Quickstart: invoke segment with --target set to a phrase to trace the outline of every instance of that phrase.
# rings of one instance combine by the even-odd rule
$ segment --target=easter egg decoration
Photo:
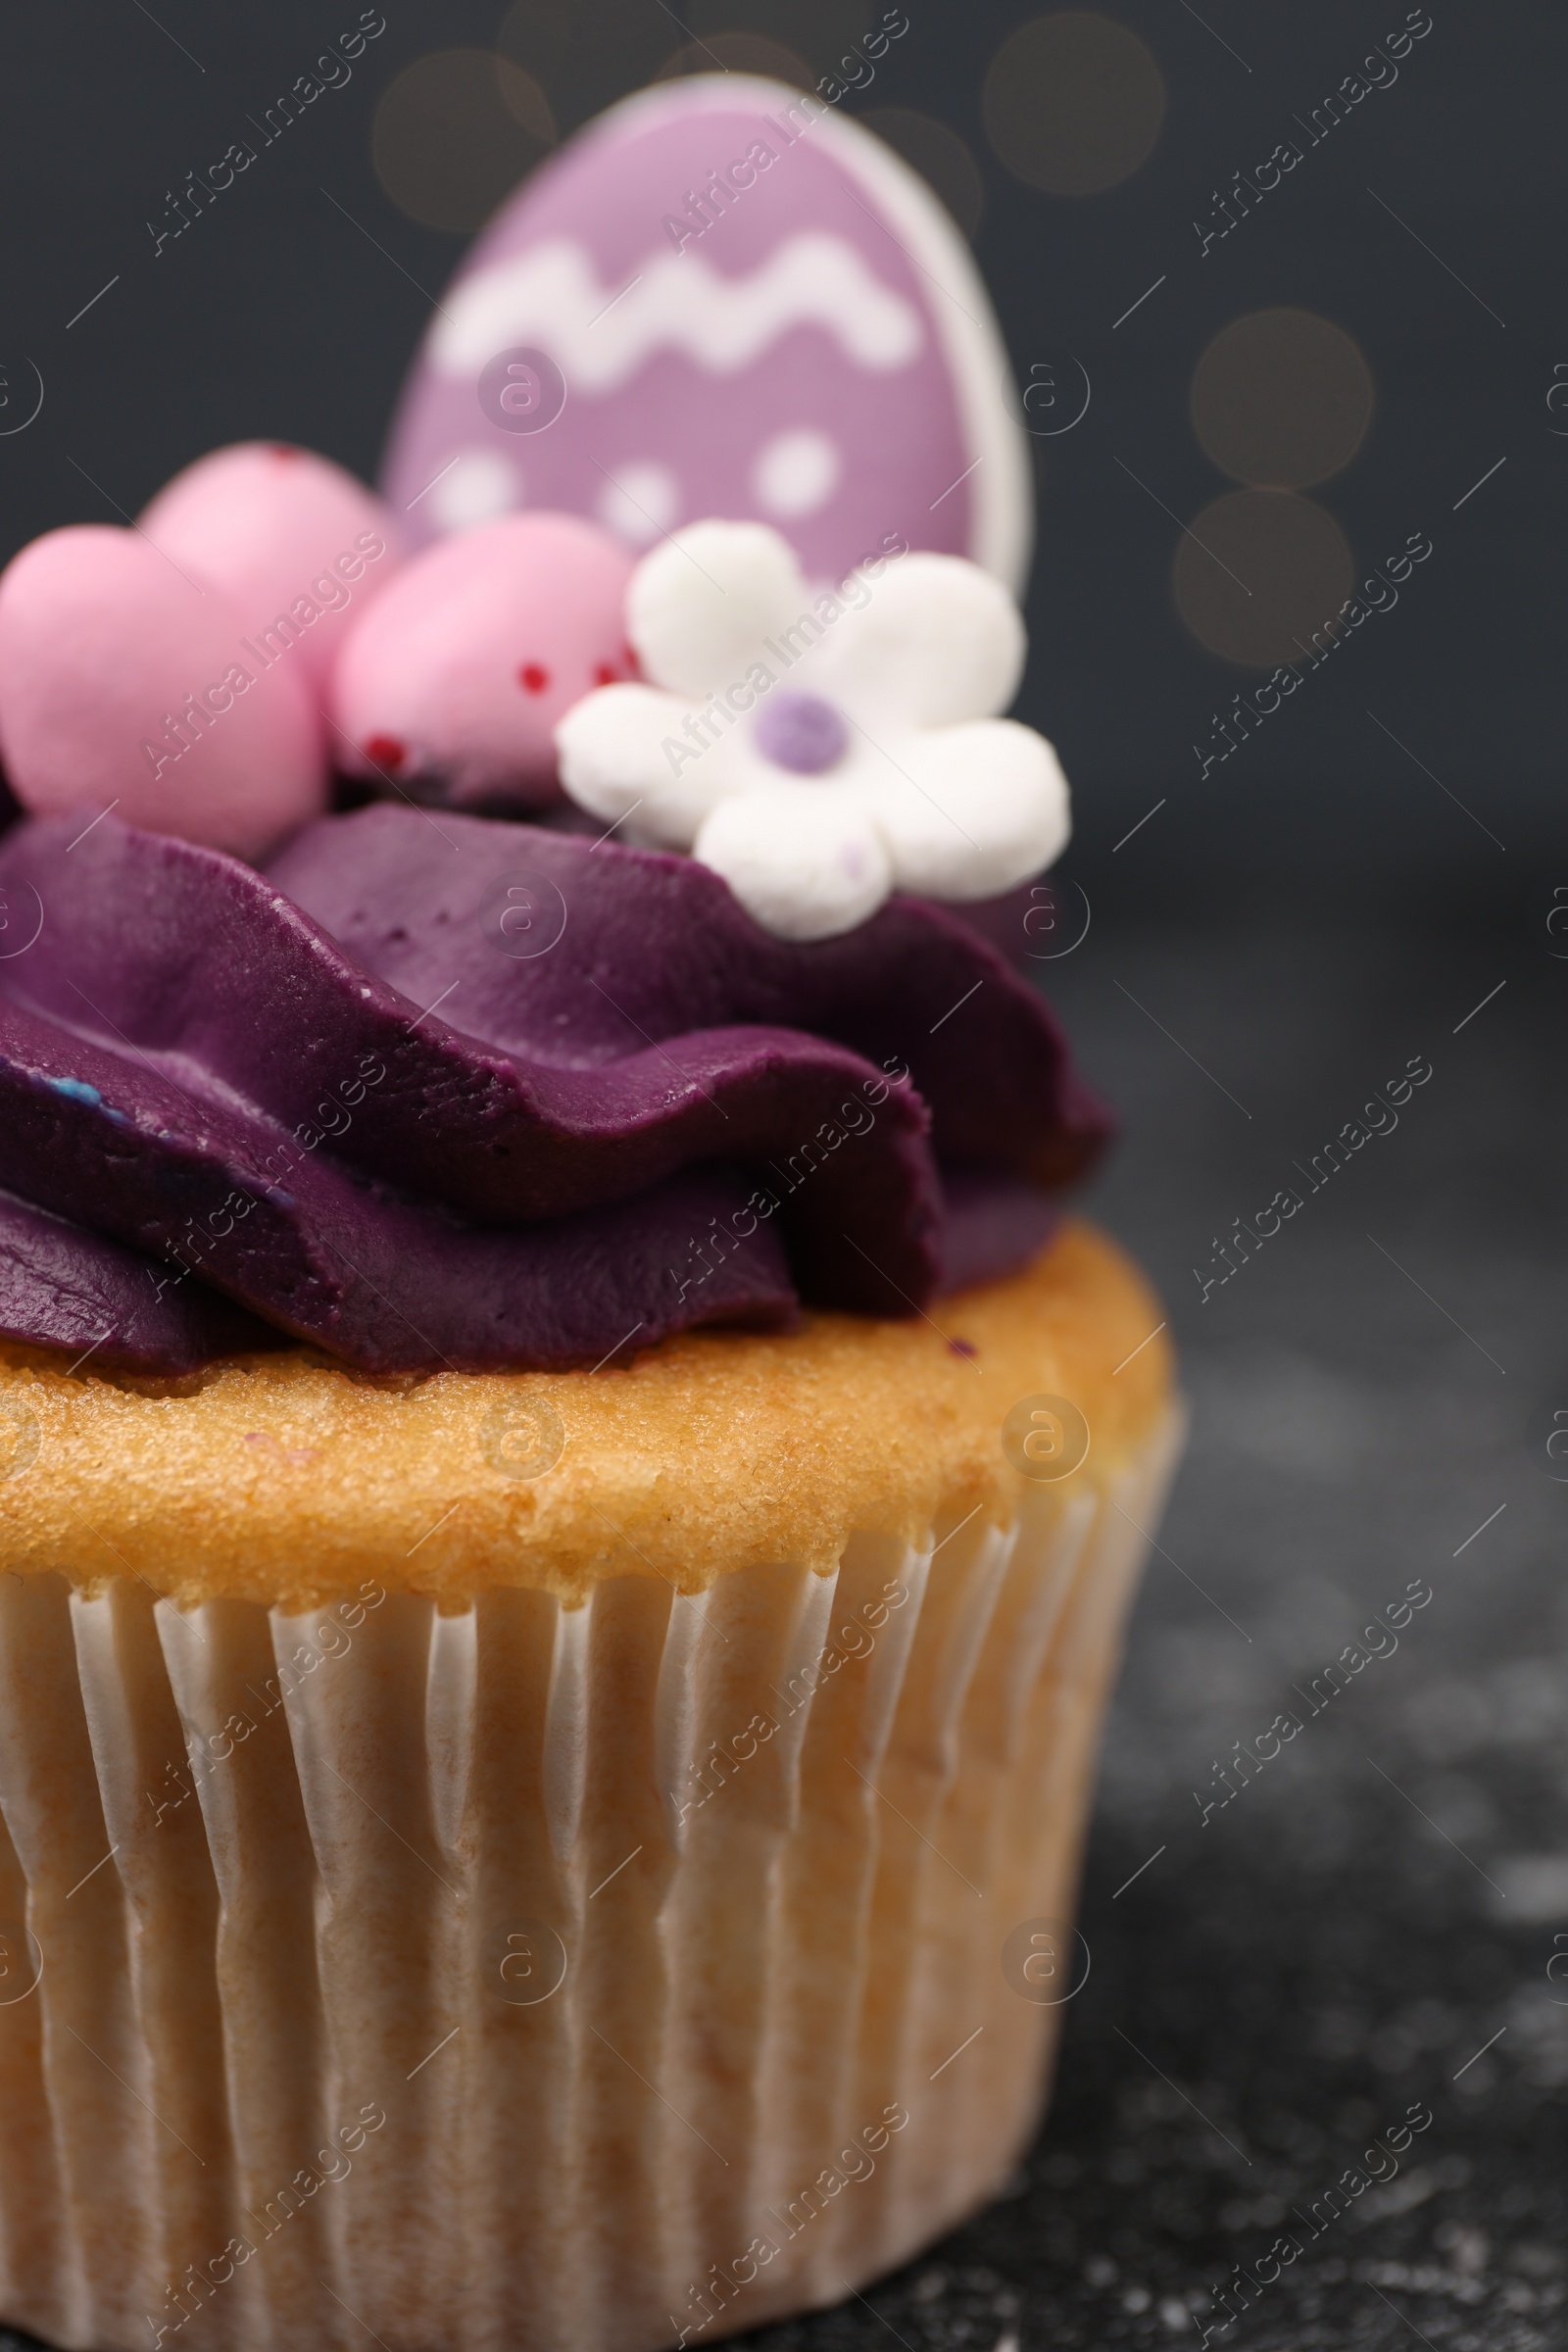
[[[1032,496],[1026,442],[991,304],[957,229],[922,180],[884,144],[816,98],[764,79],[732,73],[663,84],[620,103],[553,156],[502,209],[444,294],[396,416],[383,475],[389,501],[414,533],[433,537],[523,509],[564,510],[594,518],[639,554],[675,528],[712,515],[765,522],[787,535],[810,579],[834,579],[892,542],[974,560],[1018,593],[1029,563]]]

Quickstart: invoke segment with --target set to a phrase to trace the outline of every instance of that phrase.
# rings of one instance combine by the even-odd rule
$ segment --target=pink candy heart
[[[289,656],[321,687],[349,624],[391,578],[403,555],[403,539],[383,503],[343,468],[312,452],[284,444],[257,442],[220,448],[183,469],[154,498],[139,519],[144,534],[186,572],[226,589],[242,612],[245,630],[265,652],[300,648]]]
[[[245,634],[248,615],[221,588],[183,571],[136,533],[112,526],[76,525],[50,532],[21,551],[0,578],[0,754],[17,796],[34,813],[98,812],[113,805],[123,820],[245,855],[255,855],[325,806],[326,774],[318,716],[304,671],[260,654]]]

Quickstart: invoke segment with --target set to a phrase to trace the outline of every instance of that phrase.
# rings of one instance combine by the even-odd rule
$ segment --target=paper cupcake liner
[[[992,2194],[1033,2131],[1061,2013],[1080,1843],[1103,1700],[1141,1554],[1180,1443],[1174,1413],[1114,1480],[1033,1489],[1006,1532],[973,1518],[928,1551],[857,1537],[834,1573],[742,1568],[691,1598],[655,1577],[607,1581],[576,1610],[533,1590],[491,1590],[463,1615],[379,1588],[302,1617],[222,1600],[184,1615],[130,1578],[84,1598],[56,1576],[0,1578],[0,2315],[62,2345],[106,2352],[178,2346],[345,2352],[373,2336],[390,2352],[627,2352],[720,2335],[839,2295],[903,2259]]]

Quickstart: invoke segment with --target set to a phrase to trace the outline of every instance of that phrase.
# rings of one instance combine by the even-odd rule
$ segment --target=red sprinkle
[[[367,740],[363,748],[367,757],[373,764],[394,773],[403,763],[406,758],[406,748],[399,739],[386,735],[375,735]]]
[[[978,1350],[974,1344],[960,1338],[949,1339],[948,1345],[951,1351],[967,1359],[972,1359],[977,1356]]]
[[[593,673],[596,684],[605,686],[617,681],[617,672],[613,664],[609,662],[599,662]]]
[[[271,454],[280,459],[292,461],[297,460],[302,453],[297,446],[275,443],[270,445]]]
[[[536,694],[545,691],[550,683],[550,671],[539,663],[530,662],[520,666],[517,672],[518,681],[528,692]]]

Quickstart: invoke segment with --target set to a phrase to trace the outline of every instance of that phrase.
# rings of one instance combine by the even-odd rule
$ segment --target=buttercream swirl
[[[263,874],[223,854],[117,823],[24,822],[0,842],[0,886],[15,953],[0,958],[0,1332],[135,1369],[178,1373],[237,1348],[307,1341],[365,1372],[592,1365],[697,1323],[787,1327],[802,1301],[892,1316],[921,1310],[939,1291],[1020,1264],[1051,1229],[1054,1194],[1084,1171],[1109,1133],[1106,1115],[1074,1076],[1051,1011],[966,921],[921,901],[896,897],[854,933],[803,946],[760,932],[714,874],[687,859],[529,826],[382,806],[309,825]]]

